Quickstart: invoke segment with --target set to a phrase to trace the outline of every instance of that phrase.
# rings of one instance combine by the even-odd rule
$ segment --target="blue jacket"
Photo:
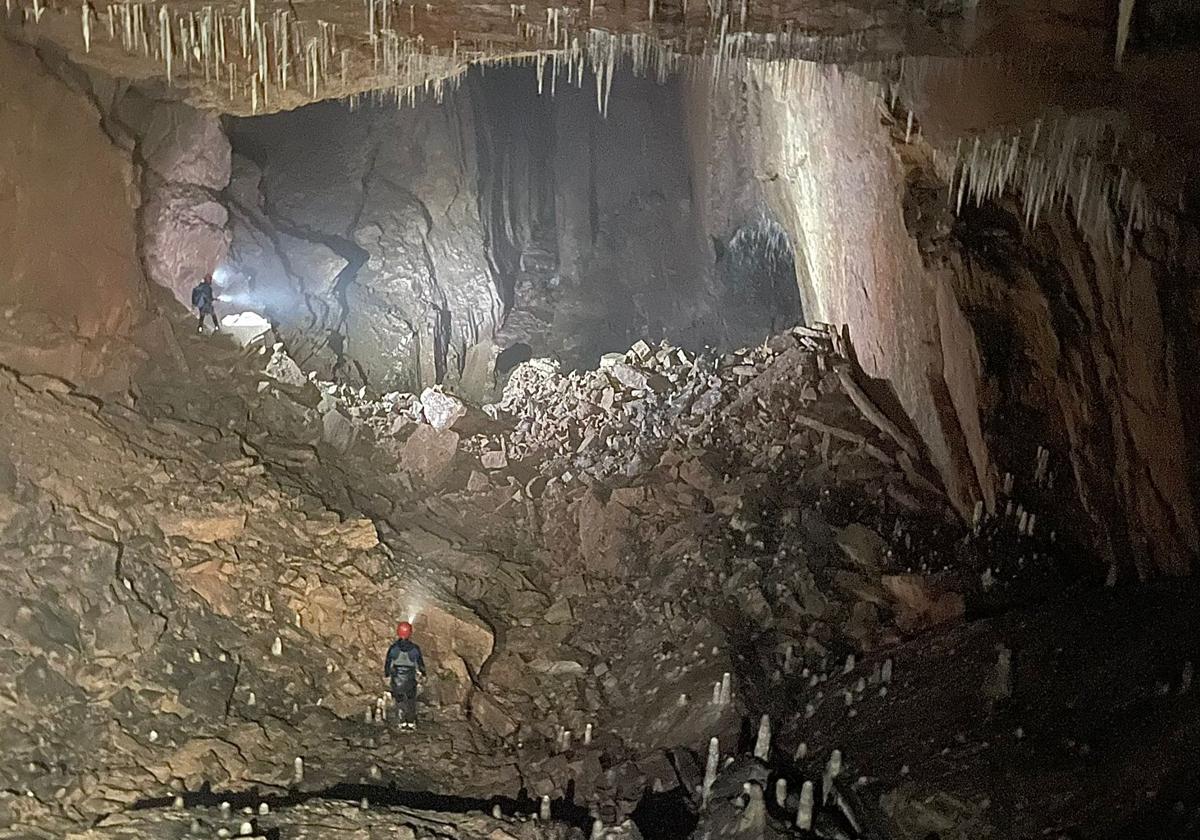
[[[191,299],[194,308],[203,310],[213,307],[213,288],[211,284],[205,283],[201,283],[192,289]]]
[[[426,671],[420,648],[410,640],[396,639],[389,648],[385,659],[384,676],[389,679],[393,677],[393,672],[399,664],[400,668],[410,667],[410,662],[423,676]],[[408,654],[407,658],[402,654]]]

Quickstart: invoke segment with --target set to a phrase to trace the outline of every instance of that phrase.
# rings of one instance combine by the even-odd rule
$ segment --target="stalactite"
[[[1115,66],[1117,70],[1121,68],[1128,40],[1134,5],[1134,0],[1119,0],[1118,18],[1115,51]]]

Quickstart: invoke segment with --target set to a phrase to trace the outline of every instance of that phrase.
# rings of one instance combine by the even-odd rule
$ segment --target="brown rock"
[[[577,505],[576,513],[581,554],[590,572],[609,576],[617,571],[628,540],[626,530],[634,524],[631,512],[619,504],[612,502],[605,504],[594,492],[588,491]]]
[[[203,515],[190,515],[176,513],[162,515],[157,523],[165,535],[172,537],[182,537],[194,542],[209,543],[234,540],[241,536],[246,526],[246,513]]]
[[[418,426],[402,446],[400,453],[402,466],[408,471],[429,482],[435,482],[445,473],[457,452],[459,437],[457,433],[448,429],[439,432],[431,426],[422,424]]]
[[[184,581],[220,615],[231,616],[235,614],[238,604],[237,593],[221,570],[223,563],[219,558],[194,565],[183,571]]]
[[[877,573],[887,548],[887,544],[875,531],[858,523],[853,523],[837,532],[836,542],[848,558],[868,574]]]
[[[964,614],[965,604],[961,593],[949,591],[939,591],[925,578],[919,575],[885,575],[882,579],[883,586],[896,602],[896,624],[903,632],[914,632],[956,620]]]
[[[344,523],[339,530],[339,534],[342,544],[350,550],[368,550],[378,545],[379,541],[375,526],[371,519],[359,518]]]
[[[487,694],[482,691],[476,691],[471,697],[470,717],[487,732],[502,738],[506,738],[516,733],[517,725],[513,718],[493,699]]]

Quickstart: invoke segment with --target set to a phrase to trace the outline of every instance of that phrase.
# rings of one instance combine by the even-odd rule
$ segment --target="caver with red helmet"
[[[397,624],[396,631],[397,638],[390,646],[385,659],[384,676],[390,687],[392,696],[396,703],[397,721],[402,729],[415,729],[417,692],[418,681],[425,673],[425,666],[420,647],[410,640],[414,629],[409,621],[402,621]]]

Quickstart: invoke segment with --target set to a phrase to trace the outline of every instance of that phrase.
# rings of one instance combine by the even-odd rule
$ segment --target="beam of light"
[[[232,272],[225,264],[219,264],[212,272],[213,281],[218,287],[226,285],[230,279]]]

